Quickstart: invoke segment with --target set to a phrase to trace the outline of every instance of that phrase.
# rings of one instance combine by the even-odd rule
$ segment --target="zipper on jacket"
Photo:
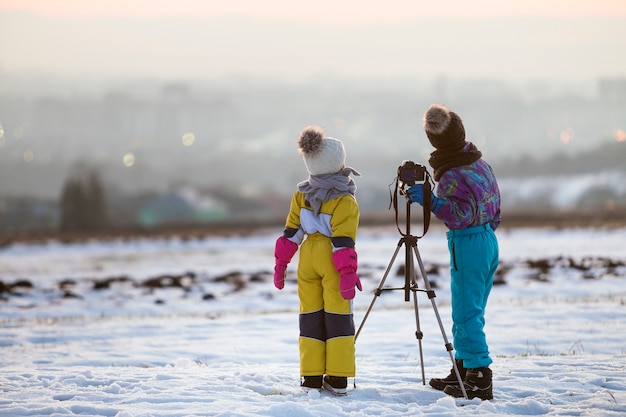
[[[454,270],[456,271],[458,270],[457,266],[455,250],[455,245],[453,241],[451,244],[451,251],[453,266]]]

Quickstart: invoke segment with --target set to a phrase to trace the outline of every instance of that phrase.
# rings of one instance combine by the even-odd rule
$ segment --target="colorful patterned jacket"
[[[435,213],[436,217],[444,222],[449,229],[462,229],[470,227],[483,225],[489,223],[494,231],[501,222],[500,207],[500,194],[497,182],[491,166],[482,159],[479,160],[470,165],[452,168],[445,172],[441,177],[436,187],[436,195],[443,200],[441,208]]]

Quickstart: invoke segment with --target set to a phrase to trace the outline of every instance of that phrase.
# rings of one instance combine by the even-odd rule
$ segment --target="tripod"
[[[444,342],[452,363],[455,374],[459,383],[465,399],[468,398],[462,379],[452,353],[453,347],[448,340],[434,299],[436,295],[430,284],[426,274],[422,260],[417,247],[417,243],[419,238],[410,234],[410,206],[411,202],[407,197],[406,208],[406,233],[399,232],[403,234],[398,243],[395,251],[379,284],[375,292],[374,296],[358,329],[355,335],[355,343],[372,309],[377,298],[383,291],[400,290],[404,290],[404,299],[406,302],[410,301],[410,294],[413,293],[413,301],[416,323],[416,330],[415,334],[418,341],[419,348],[422,379],[423,386],[425,384],[425,375],[422,344],[423,333],[420,326],[417,292],[425,292],[430,300],[443,337]],[[405,281],[403,287],[383,287],[393,264],[403,244],[405,248]],[[416,279],[416,272],[413,255],[415,258],[425,285],[425,289],[419,288]]]

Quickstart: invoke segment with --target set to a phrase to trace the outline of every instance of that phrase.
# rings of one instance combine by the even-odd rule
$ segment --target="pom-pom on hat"
[[[434,147],[438,149],[457,150],[461,148],[465,145],[465,130],[461,118],[454,112],[440,104],[432,104],[426,111],[423,118],[424,128],[429,140]]]
[[[311,175],[333,174],[342,170],[345,165],[346,152],[341,141],[337,139],[326,137],[323,129],[319,126],[311,125],[304,128],[300,133],[296,141],[298,146],[299,152],[303,157],[307,169]]]

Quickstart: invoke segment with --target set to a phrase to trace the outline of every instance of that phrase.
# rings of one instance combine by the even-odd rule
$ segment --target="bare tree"
[[[65,182],[62,191],[60,205],[61,205],[60,226],[60,231],[91,231],[100,230],[109,226],[109,221],[106,206],[106,200],[105,191],[98,173],[95,169],[88,169],[82,166],[78,166],[68,178]]]

